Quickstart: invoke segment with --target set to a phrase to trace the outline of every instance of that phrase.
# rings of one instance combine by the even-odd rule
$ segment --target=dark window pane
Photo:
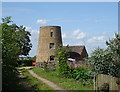
[[[52,56],[54,55],[50,56],[50,61],[54,61],[54,56]]]
[[[50,49],[54,49],[54,43],[50,43]]]
[[[50,36],[53,37],[53,32],[52,33],[51,31]]]

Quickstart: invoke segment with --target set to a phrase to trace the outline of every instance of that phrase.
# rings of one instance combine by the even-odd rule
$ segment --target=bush
[[[92,71],[88,68],[84,66],[86,65],[82,65],[76,68],[73,66],[69,66],[67,62],[69,60],[67,58],[69,57],[69,53],[70,51],[69,47],[60,47],[58,50],[58,52],[56,56],[59,62],[59,75],[63,77],[70,78],[74,78],[72,79],[78,80],[84,85],[89,85],[93,83],[88,81],[88,80],[92,79]]]
[[[117,33],[116,36],[116,37],[108,42],[106,42],[107,46],[108,46],[107,49],[104,50],[104,49],[97,48],[92,54],[92,55],[89,59],[89,61],[92,65],[94,70],[95,70],[96,73],[105,74],[111,75],[115,77],[120,77],[120,39]]]
[[[60,76],[68,77],[68,75],[69,67],[67,63],[68,59],[66,59],[70,56],[69,55],[70,50],[68,46],[66,47],[59,47],[56,55],[55,55],[57,60],[59,61],[59,72]]]
[[[32,66],[32,62],[35,62],[32,60],[19,60],[18,62],[17,60],[18,66]]]
[[[69,75],[68,73],[69,78],[72,78],[76,80],[82,79],[86,81],[87,81],[87,80],[92,78],[92,71],[89,69],[84,67],[84,65],[82,65],[76,68],[72,67],[69,68]]]

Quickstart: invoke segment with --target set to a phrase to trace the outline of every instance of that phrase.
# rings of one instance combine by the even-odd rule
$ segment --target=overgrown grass
[[[54,89],[48,86],[42,82],[35,78],[30,75],[28,71],[24,71],[23,73],[26,78],[26,81],[38,92],[40,92],[42,90],[54,90]]]
[[[91,90],[94,88],[92,86],[94,85],[84,86],[83,86],[81,81],[77,81],[73,79],[65,78],[60,77],[57,69],[57,71],[48,71],[48,72],[44,70],[40,69],[42,68],[37,68],[35,66],[32,70],[37,74],[40,76],[45,78],[55,83],[61,87],[67,90]]]

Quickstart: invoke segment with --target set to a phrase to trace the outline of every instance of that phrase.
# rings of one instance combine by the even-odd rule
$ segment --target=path
[[[22,90],[21,88],[17,90],[20,90],[22,92],[27,92],[25,91],[30,92],[35,92],[33,87],[26,81],[26,78],[23,74],[21,70],[19,70],[18,79],[19,77],[19,82],[22,86]]]
[[[31,70],[28,70],[29,73],[34,77],[43,82],[47,85],[56,90],[65,90],[59,87],[59,86],[48,80],[39,76]]]

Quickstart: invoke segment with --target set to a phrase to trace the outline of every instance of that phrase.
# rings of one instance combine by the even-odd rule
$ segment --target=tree
[[[106,43],[108,47],[107,49],[111,52],[112,56],[112,60],[115,62],[120,62],[120,38],[118,34],[116,32],[115,34],[115,38],[112,40],[107,41]]]
[[[2,18],[2,23],[0,25],[0,29],[2,32],[2,37],[1,41],[2,47],[2,63],[3,79],[3,88],[6,87],[6,88],[8,87],[8,83],[7,83],[10,79],[9,77],[16,77],[14,76],[16,72],[15,69],[16,64],[17,60],[19,57],[19,55],[23,55],[27,56],[30,50],[31,50],[32,44],[30,43],[30,39],[29,37],[31,36],[30,33],[31,32],[25,31],[25,27],[21,26],[18,26],[11,21],[11,17],[5,17],[7,18]],[[13,76],[12,75],[13,73]]]
[[[98,48],[93,52],[91,58],[90,56],[89,60],[91,63],[96,73],[99,73],[111,75],[116,77],[120,77],[120,39],[118,35],[119,34],[115,34],[115,38],[113,38],[113,39],[106,42],[107,46],[108,46],[107,49],[102,49]]]
[[[111,66],[110,69],[110,75],[118,77],[120,77],[120,39],[119,34],[115,33],[115,38],[106,42],[106,43],[108,47],[107,49],[110,54],[111,52],[111,57],[110,55],[112,63],[110,66]]]
[[[31,32],[25,31],[25,27],[21,26],[18,26],[11,21],[11,17],[7,17],[2,19],[3,22],[0,26],[2,29],[2,50],[3,62],[3,66],[5,62],[6,63],[9,61],[4,62],[4,60],[9,58],[9,59],[13,60],[16,59],[14,60],[18,59],[19,55],[23,55],[27,56],[29,52],[31,49],[32,45],[31,45],[29,36],[31,36],[30,33]],[[15,62],[10,62],[13,63]]]
[[[112,63],[111,58],[111,53],[110,53],[106,50],[99,48],[97,48],[92,54],[92,55],[89,59],[89,61],[92,65],[94,69],[95,72],[97,73],[104,74],[108,74],[110,69],[109,70],[110,66],[108,66]]]

